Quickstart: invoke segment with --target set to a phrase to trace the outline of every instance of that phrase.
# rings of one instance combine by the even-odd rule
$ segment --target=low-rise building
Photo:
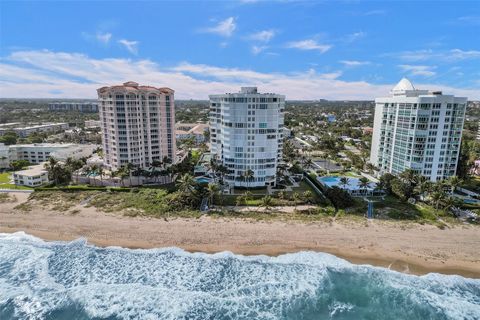
[[[175,132],[177,140],[194,139],[196,144],[199,144],[205,142],[205,132],[209,131],[209,124],[199,123],[190,124],[186,123],[178,123],[175,125],[176,129]]]
[[[8,168],[10,162],[17,160],[26,160],[32,164],[38,164],[47,161],[51,156],[58,160],[63,161],[70,157],[77,159],[90,156],[99,146],[92,144],[76,144],[70,143],[66,144],[54,143],[39,143],[37,144],[21,144],[6,146],[0,143],[0,159],[7,158],[0,162],[0,168]]]
[[[54,132],[68,129],[69,127],[68,123],[48,123],[46,124],[41,124],[23,127],[17,127],[13,125],[11,126],[2,126],[0,129],[0,136],[1,136],[8,132],[15,132],[18,136],[22,137],[26,137],[32,133],[49,132]]]
[[[13,175],[14,184],[20,186],[36,187],[47,184],[49,183],[48,174],[47,170],[44,167],[44,163],[33,166],[30,166],[28,169],[14,172]]]
[[[98,112],[98,103],[94,102],[56,102],[54,103],[50,103],[49,106],[49,110],[52,111],[77,111],[83,113],[89,113]]]
[[[86,120],[85,123],[85,129],[100,128],[101,128],[101,121],[99,120]]]

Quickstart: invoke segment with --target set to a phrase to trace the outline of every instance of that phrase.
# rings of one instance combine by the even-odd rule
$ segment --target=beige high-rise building
[[[130,163],[141,168],[149,167],[154,160],[161,160],[167,157],[173,162],[175,161],[176,146],[174,128],[175,121],[174,104],[174,90],[167,88],[159,88],[148,86],[142,86],[134,82],[127,82],[122,85],[101,88],[97,90],[99,102],[99,110],[102,132],[103,152],[106,166],[115,170]]]

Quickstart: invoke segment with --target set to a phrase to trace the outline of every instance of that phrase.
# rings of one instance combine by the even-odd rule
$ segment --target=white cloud
[[[105,33],[97,32],[96,37],[97,41],[102,42],[100,43],[108,44],[111,39],[112,35],[111,33]]]
[[[134,81],[144,84],[161,87],[170,87],[175,90],[177,99],[207,99],[209,94],[239,91],[239,86],[256,85],[262,92],[274,92],[285,94],[288,99],[336,99],[340,100],[353,99],[371,100],[375,97],[387,95],[394,84],[377,85],[362,81],[346,81],[339,79],[341,72],[323,73],[316,73],[313,69],[296,73],[264,73],[246,69],[216,67],[216,66],[192,64],[186,62],[170,68],[162,68],[156,63],[150,60],[112,59],[95,59],[83,54],[43,51],[17,51],[5,58],[0,58],[0,97],[37,98],[96,98],[96,88],[108,85],[120,84],[127,81]],[[441,91],[480,100],[480,92],[478,88],[462,89],[430,84],[415,84],[416,87]]]
[[[274,37],[276,33],[275,31],[270,29],[271,30],[265,30],[254,33],[248,36],[247,39],[255,41],[263,42],[267,43],[268,42]]]
[[[399,66],[403,71],[408,72],[412,75],[415,75],[428,77],[432,76],[436,74],[437,73],[432,70],[433,69],[437,68],[435,66],[415,65],[399,65]]]
[[[318,44],[315,40],[311,39],[305,39],[307,40],[295,41],[287,43],[286,47],[289,48],[293,48],[303,50],[315,50],[324,53],[331,49],[333,47],[330,45],[322,44]]]
[[[129,52],[133,54],[137,54],[138,52],[138,46],[139,42],[137,41],[131,41],[124,39],[120,39],[122,40],[118,40],[118,44],[119,43],[125,47]]]
[[[446,58],[449,58],[455,60],[475,59],[476,59],[480,58],[480,51],[474,50],[470,50],[466,51],[459,49],[453,49],[451,50],[450,51],[450,56]]]
[[[350,34],[345,37],[344,41],[348,43],[350,43],[362,38],[366,36],[366,33],[361,31],[359,32],[355,32]]]
[[[353,67],[365,65],[369,65],[370,63],[369,61],[365,61],[349,60],[341,60],[340,63],[341,63],[348,67]]]
[[[380,15],[384,15],[388,12],[385,10],[372,10],[370,11],[369,11],[361,13],[361,15],[365,16]]]
[[[480,59],[480,51],[476,50],[464,50],[456,48],[444,51],[438,51],[436,52],[430,49],[426,49],[413,51],[403,51],[403,52],[387,54],[387,56],[391,56],[400,58],[401,60],[410,61],[419,61],[434,60],[451,62],[470,59]]]
[[[253,45],[251,49],[253,55],[257,55],[264,51],[264,50],[268,49],[268,46],[261,46]]]
[[[216,26],[208,28],[202,29],[199,31],[203,32],[208,33],[212,33],[225,37],[231,37],[236,28],[236,24],[235,19],[234,17],[230,17],[220,22],[216,25]]]
[[[462,24],[469,25],[480,25],[480,16],[462,16],[457,19],[457,22]]]

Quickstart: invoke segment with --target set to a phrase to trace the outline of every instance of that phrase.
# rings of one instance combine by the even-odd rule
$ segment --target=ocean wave
[[[408,275],[381,268],[364,265],[355,265],[327,253],[303,252],[281,255],[277,257],[236,255],[230,252],[212,254],[187,252],[178,248],[152,249],[128,249],[117,247],[102,248],[87,244],[85,239],[68,242],[47,242],[21,232],[0,235],[0,319],[388,319],[480,319],[480,280],[436,274],[421,276]]]

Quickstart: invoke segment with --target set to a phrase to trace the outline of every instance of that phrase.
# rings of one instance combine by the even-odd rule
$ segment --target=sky
[[[245,0],[241,1],[27,1],[0,1],[0,98],[96,98],[96,88],[133,81],[146,85],[173,88],[177,99],[208,99],[208,95],[238,91],[240,86],[257,86],[261,92],[273,92],[286,95],[288,100],[311,100],[320,99],[343,100],[352,99],[369,100],[386,95],[403,76],[409,78],[417,88],[436,90],[480,100],[480,3],[476,1],[287,1],[265,1]]]

